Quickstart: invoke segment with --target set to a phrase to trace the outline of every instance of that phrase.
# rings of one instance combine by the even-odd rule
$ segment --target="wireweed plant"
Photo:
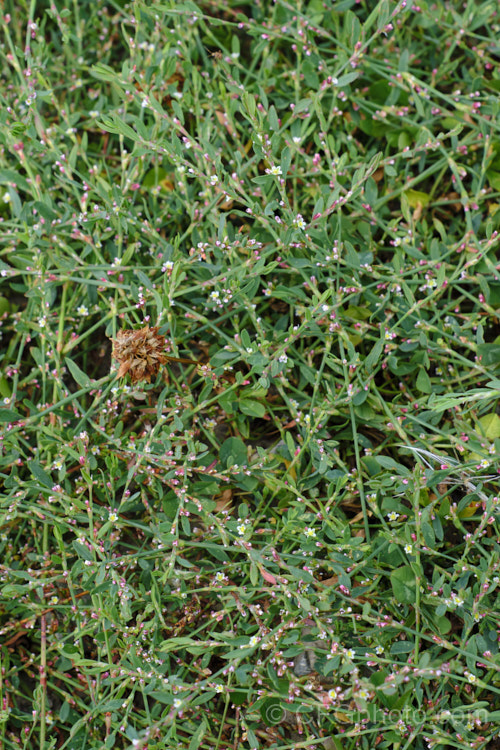
[[[1,19],[0,198],[0,483],[0,738],[5,750],[306,748],[310,750],[488,748],[500,747],[499,557],[500,343],[500,120],[499,9],[496,0],[413,4],[404,0],[201,1],[20,3],[4,0]]]

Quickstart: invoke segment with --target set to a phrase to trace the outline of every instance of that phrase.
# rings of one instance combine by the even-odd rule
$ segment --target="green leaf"
[[[390,578],[394,595],[398,602],[405,603],[415,603],[416,593],[416,581],[415,576],[410,566],[407,565],[397,569],[392,572]]]
[[[187,750],[198,750],[201,746],[201,741],[205,734],[207,729],[207,724],[204,718],[202,718],[200,725],[192,737]]]
[[[250,416],[260,418],[264,417],[266,410],[265,406],[261,403],[255,400],[251,399],[242,399],[239,403],[239,407],[242,413]]]
[[[248,458],[247,457],[247,447],[240,438],[230,437],[224,441],[220,449],[219,456],[222,463],[226,466],[234,464],[241,466],[247,465]],[[230,459],[232,459],[231,464],[229,464]]]
[[[437,631],[440,635],[446,635],[450,630],[452,626],[451,623],[446,616],[442,615],[443,616],[438,617],[435,624]]]
[[[79,386],[84,388],[89,386],[91,382],[89,378],[78,366],[74,361],[67,357],[66,356],[65,363],[74,379]]]
[[[492,390],[484,389],[473,389],[466,394],[459,394],[455,396],[447,395],[438,396],[433,393],[430,397],[427,406],[435,412],[453,408],[457,406],[462,406],[468,403],[480,400],[495,399],[500,396],[500,382],[499,385],[492,386]]]
[[[34,207],[41,216],[48,221],[52,222],[58,217],[57,213],[53,211],[51,207],[45,203],[41,201],[34,201]]]
[[[337,80],[337,84],[335,84],[339,87],[342,87],[347,85],[351,83],[358,78],[360,74],[357,72],[351,72],[342,76]]]
[[[121,708],[123,704],[123,699],[112,699],[103,704],[99,704],[99,709],[102,713],[109,712],[117,710]]]
[[[18,412],[8,409],[0,409],[0,423],[9,422],[9,423],[18,421],[23,418]]]
[[[254,586],[256,586],[260,576],[259,571],[255,563],[252,562],[250,565],[249,575],[251,584]]]
[[[290,166],[292,155],[289,147],[288,146],[283,149],[281,156],[281,163],[282,177],[286,177],[288,171]]]
[[[267,698],[260,707],[259,711],[262,719],[266,726],[275,726],[281,723],[285,714],[285,710],[280,700],[276,698]]]
[[[377,363],[380,358],[383,351],[384,345],[384,341],[378,340],[372,348],[366,358],[364,362],[364,366],[368,371],[372,370]]]
[[[482,416],[479,420],[482,429],[485,435],[489,440],[493,440],[500,437],[500,417],[495,413],[491,413]]]
[[[409,205],[413,209],[420,205],[424,207],[428,204],[430,200],[430,196],[426,193],[419,191],[410,189],[404,192]]]
[[[414,641],[403,640],[405,641],[395,641],[392,645],[390,649],[390,654],[398,654],[409,653],[413,651],[415,647]]]
[[[30,186],[26,179],[13,170],[5,170],[0,170],[0,184],[7,184],[12,183],[27,193],[30,193]]]
[[[494,343],[486,343],[477,345],[477,354],[481,361],[482,365],[496,365],[500,364],[500,344]]]
[[[140,136],[130,126],[125,123],[117,116],[103,116],[101,121],[97,123],[102,129],[111,133],[120,134],[128,138],[134,142],[137,142],[141,140]]]
[[[0,317],[3,317],[5,313],[9,313],[11,308],[9,300],[5,297],[0,297]]]
[[[423,537],[426,545],[431,549],[433,549],[435,544],[435,536],[434,531],[431,525],[427,522],[423,522],[421,528]]]
[[[268,112],[268,119],[271,130],[278,131],[279,129],[279,123],[275,107],[271,105]]]
[[[72,543],[73,547],[77,553],[79,557],[83,558],[84,560],[91,561],[94,559],[91,551],[85,545],[75,539]]]
[[[70,711],[70,707],[68,702],[64,701],[61,706],[59,710],[59,720],[64,723],[67,719],[69,715]]]
[[[118,75],[116,71],[112,68],[102,63],[94,64],[90,69],[90,73],[93,77],[103,81],[111,81],[115,82],[118,81]]]
[[[40,483],[49,488],[51,488],[54,483],[52,479],[42,468],[39,463],[34,461],[27,463],[32,474]]]
[[[310,583],[313,583],[315,579],[310,572],[292,566],[288,566],[289,571],[295,580],[302,582],[302,581]]]
[[[418,390],[422,393],[428,394],[432,392],[432,384],[428,374],[424,368],[420,367],[416,382],[416,386]]]
[[[173,698],[171,693],[160,691],[152,691],[149,695],[154,699],[160,703],[168,705],[173,705]]]

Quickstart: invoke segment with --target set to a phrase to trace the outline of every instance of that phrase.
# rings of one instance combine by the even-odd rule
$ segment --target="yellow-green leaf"
[[[500,417],[495,413],[491,413],[482,416],[479,420],[482,429],[485,435],[489,440],[493,440],[500,437]]]
[[[404,192],[404,194],[406,197],[411,208],[416,208],[419,204],[422,206],[426,206],[430,200],[430,196],[426,193],[410,189]]]

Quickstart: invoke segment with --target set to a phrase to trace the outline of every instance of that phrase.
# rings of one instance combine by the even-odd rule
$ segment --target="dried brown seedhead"
[[[112,339],[113,349],[112,355],[120,364],[117,376],[122,377],[129,372],[133,384],[143,381],[150,383],[157,375],[161,365],[165,364],[168,358],[165,352],[165,338],[158,334],[158,328],[146,326],[137,330],[118,330],[116,339]]]

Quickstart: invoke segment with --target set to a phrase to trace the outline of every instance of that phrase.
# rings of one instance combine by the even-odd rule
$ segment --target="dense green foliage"
[[[454,2],[375,0],[222,0],[131,2],[90,0],[61,4],[7,0],[2,8],[0,112],[0,418],[2,425],[0,461],[0,744],[7,750],[306,748],[344,749],[498,748],[500,719],[500,504],[496,460],[500,447],[500,242],[500,19],[497,0]],[[120,374],[110,339],[149,324],[173,357],[148,384]]]

